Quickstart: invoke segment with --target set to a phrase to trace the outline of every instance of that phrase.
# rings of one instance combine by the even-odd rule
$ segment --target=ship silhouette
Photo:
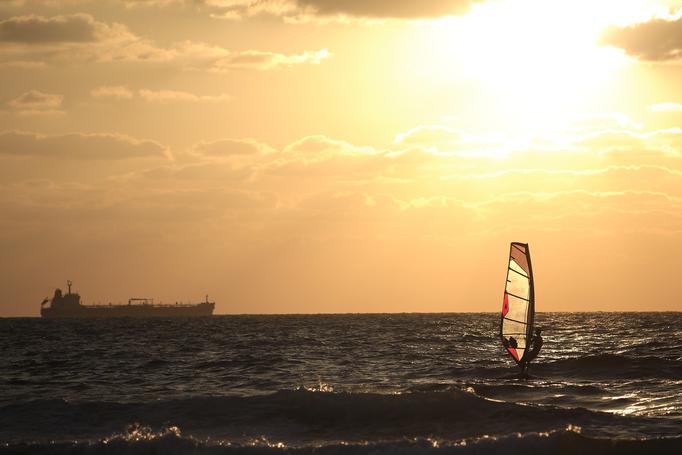
[[[212,316],[215,306],[215,302],[209,302],[207,295],[204,302],[193,304],[178,303],[172,304],[155,304],[151,298],[132,298],[128,300],[128,304],[88,305],[82,305],[80,294],[71,292],[72,282],[67,280],[68,292],[63,294],[61,289],[57,288],[52,299],[44,299],[41,305],[41,316],[47,318],[91,318],[114,317],[185,317]]]

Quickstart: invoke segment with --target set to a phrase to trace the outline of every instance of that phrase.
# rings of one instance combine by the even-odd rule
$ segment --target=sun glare
[[[438,68],[438,76],[455,80],[469,80],[483,87],[499,104],[500,108],[524,118],[535,129],[542,128],[548,122],[555,122],[584,108],[607,87],[615,71],[627,64],[628,60],[621,51],[599,45],[599,36],[607,26],[617,23],[631,21],[642,13],[642,1],[612,0],[595,1],[576,0],[568,3],[549,0],[516,0],[511,1],[487,2],[478,6],[467,17],[441,19],[430,24],[430,45],[428,55],[421,58]]]

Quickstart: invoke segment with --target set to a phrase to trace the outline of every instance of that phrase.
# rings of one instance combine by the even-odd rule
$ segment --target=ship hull
[[[181,306],[125,305],[97,306],[87,306],[81,305],[75,308],[54,308],[50,307],[41,309],[41,316],[45,318],[101,318],[124,317],[146,318],[153,317],[193,317],[212,316],[214,308],[214,303],[203,303],[191,306]]]

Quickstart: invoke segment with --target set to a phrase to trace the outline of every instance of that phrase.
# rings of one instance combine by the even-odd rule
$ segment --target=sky
[[[70,279],[86,303],[126,302],[129,297],[149,297],[162,302],[216,300],[216,313],[290,313],[500,311],[510,241],[528,242],[532,255],[538,311],[607,311],[682,310],[682,37],[682,0],[0,0],[0,316],[38,316],[41,301]]]

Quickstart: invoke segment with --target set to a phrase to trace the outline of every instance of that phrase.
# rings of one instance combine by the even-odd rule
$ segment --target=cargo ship
[[[45,298],[41,304],[41,316],[47,318],[90,318],[123,317],[138,317],[142,318],[153,317],[187,317],[212,316],[215,306],[215,302],[209,302],[207,295],[204,302],[193,304],[178,303],[172,304],[154,304],[153,299],[145,298],[130,298],[127,304],[89,305],[82,305],[80,294],[71,292],[72,282],[67,280],[68,291],[65,295],[60,288],[56,289],[52,299]]]

